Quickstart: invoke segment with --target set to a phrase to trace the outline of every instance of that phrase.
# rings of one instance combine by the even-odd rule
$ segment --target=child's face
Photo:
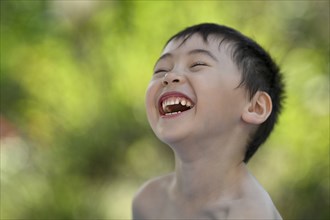
[[[215,141],[218,138],[230,139],[234,135],[241,129],[241,117],[244,107],[248,101],[247,94],[243,87],[238,87],[241,80],[241,73],[231,59],[225,44],[219,48],[219,40],[210,36],[206,44],[201,37],[195,34],[188,39],[185,43],[181,45],[182,39],[171,41],[165,48],[160,58],[155,65],[155,72],[149,84],[146,95],[146,102],[147,116],[150,124],[153,130],[160,140],[168,144],[172,144],[179,143],[186,140],[190,143],[203,140]]]

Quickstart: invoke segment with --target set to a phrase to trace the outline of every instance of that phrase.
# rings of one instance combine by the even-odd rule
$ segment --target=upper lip
[[[169,91],[171,92],[166,92],[162,94],[161,95],[159,99],[158,100],[158,105],[159,111],[163,114],[164,114],[162,106],[162,102],[166,99],[170,97],[182,97],[188,100],[194,105],[195,105],[195,102],[187,95],[181,92],[177,91]]]

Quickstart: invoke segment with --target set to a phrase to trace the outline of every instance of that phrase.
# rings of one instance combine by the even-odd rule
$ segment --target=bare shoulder
[[[265,203],[261,201],[256,201],[253,199],[244,198],[242,199],[234,200],[222,202],[212,206],[212,208],[209,207],[205,213],[209,217],[212,219],[248,219],[259,220],[282,220],[282,218],[278,212],[273,204],[268,202]]]
[[[238,201],[233,204],[230,210],[231,210],[228,216],[228,219],[256,219],[283,220],[273,203],[270,198],[258,198],[260,199],[252,198],[245,198]]]
[[[134,196],[132,204],[132,209],[133,219],[137,220],[138,219],[148,219],[148,216],[152,216],[154,215],[153,211],[157,211],[157,207],[161,207],[166,200],[167,188],[169,184],[172,179],[172,173],[167,175],[163,176],[152,179],[143,184]]]
[[[281,216],[277,210],[270,196],[258,182],[254,179],[249,179],[252,181],[247,181],[247,184],[244,184],[240,192],[237,197],[233,199],[223,200],[219,200],[217,203],[213,204],[212,208],[208,210],[208,214],[214,219],[247,219],[278,220],[282,220]]]

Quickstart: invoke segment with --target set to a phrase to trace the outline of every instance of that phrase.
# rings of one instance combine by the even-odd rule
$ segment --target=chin
[[[179,129],[170,129],[172,130],[165,129],[167,130],[162,130],[154,131],[154,132],[158,138],[160,140],[164,143],[168,145],[176,145],[181,143],[181,144],[186,140],[187,140],[188,135],[186,131],[183,131]]]

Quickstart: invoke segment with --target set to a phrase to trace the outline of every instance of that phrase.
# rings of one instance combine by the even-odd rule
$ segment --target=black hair
[[[278,120],[278,116],[282,109],[284,96],[284,86],[282,73],[281,73],[279,68],[268,53],[258,44],[253,40],[234,29],[226,26],[210,23],[203,23],[189,27],[172,36],[167,42],[165,46],[171,41],[175,39],[183,39],[182,44],[194,34],[199,34],[206,43],[210,35],[220,38],[219,48],[222,43],[228,43],[230,48],[233,61],[242,72],[242,79],[239,86],[244,86],[247,90],[251,99],[257,91],[263,91],[269,94],[271,98],[273,107],[270,115],[265,122],[260,125],[257,130],[253,133],[248,141],[247,148],[245,153],[244,162],[247,163],[252,156],[253,156],[260,146],[262,144],[266,141]]]

